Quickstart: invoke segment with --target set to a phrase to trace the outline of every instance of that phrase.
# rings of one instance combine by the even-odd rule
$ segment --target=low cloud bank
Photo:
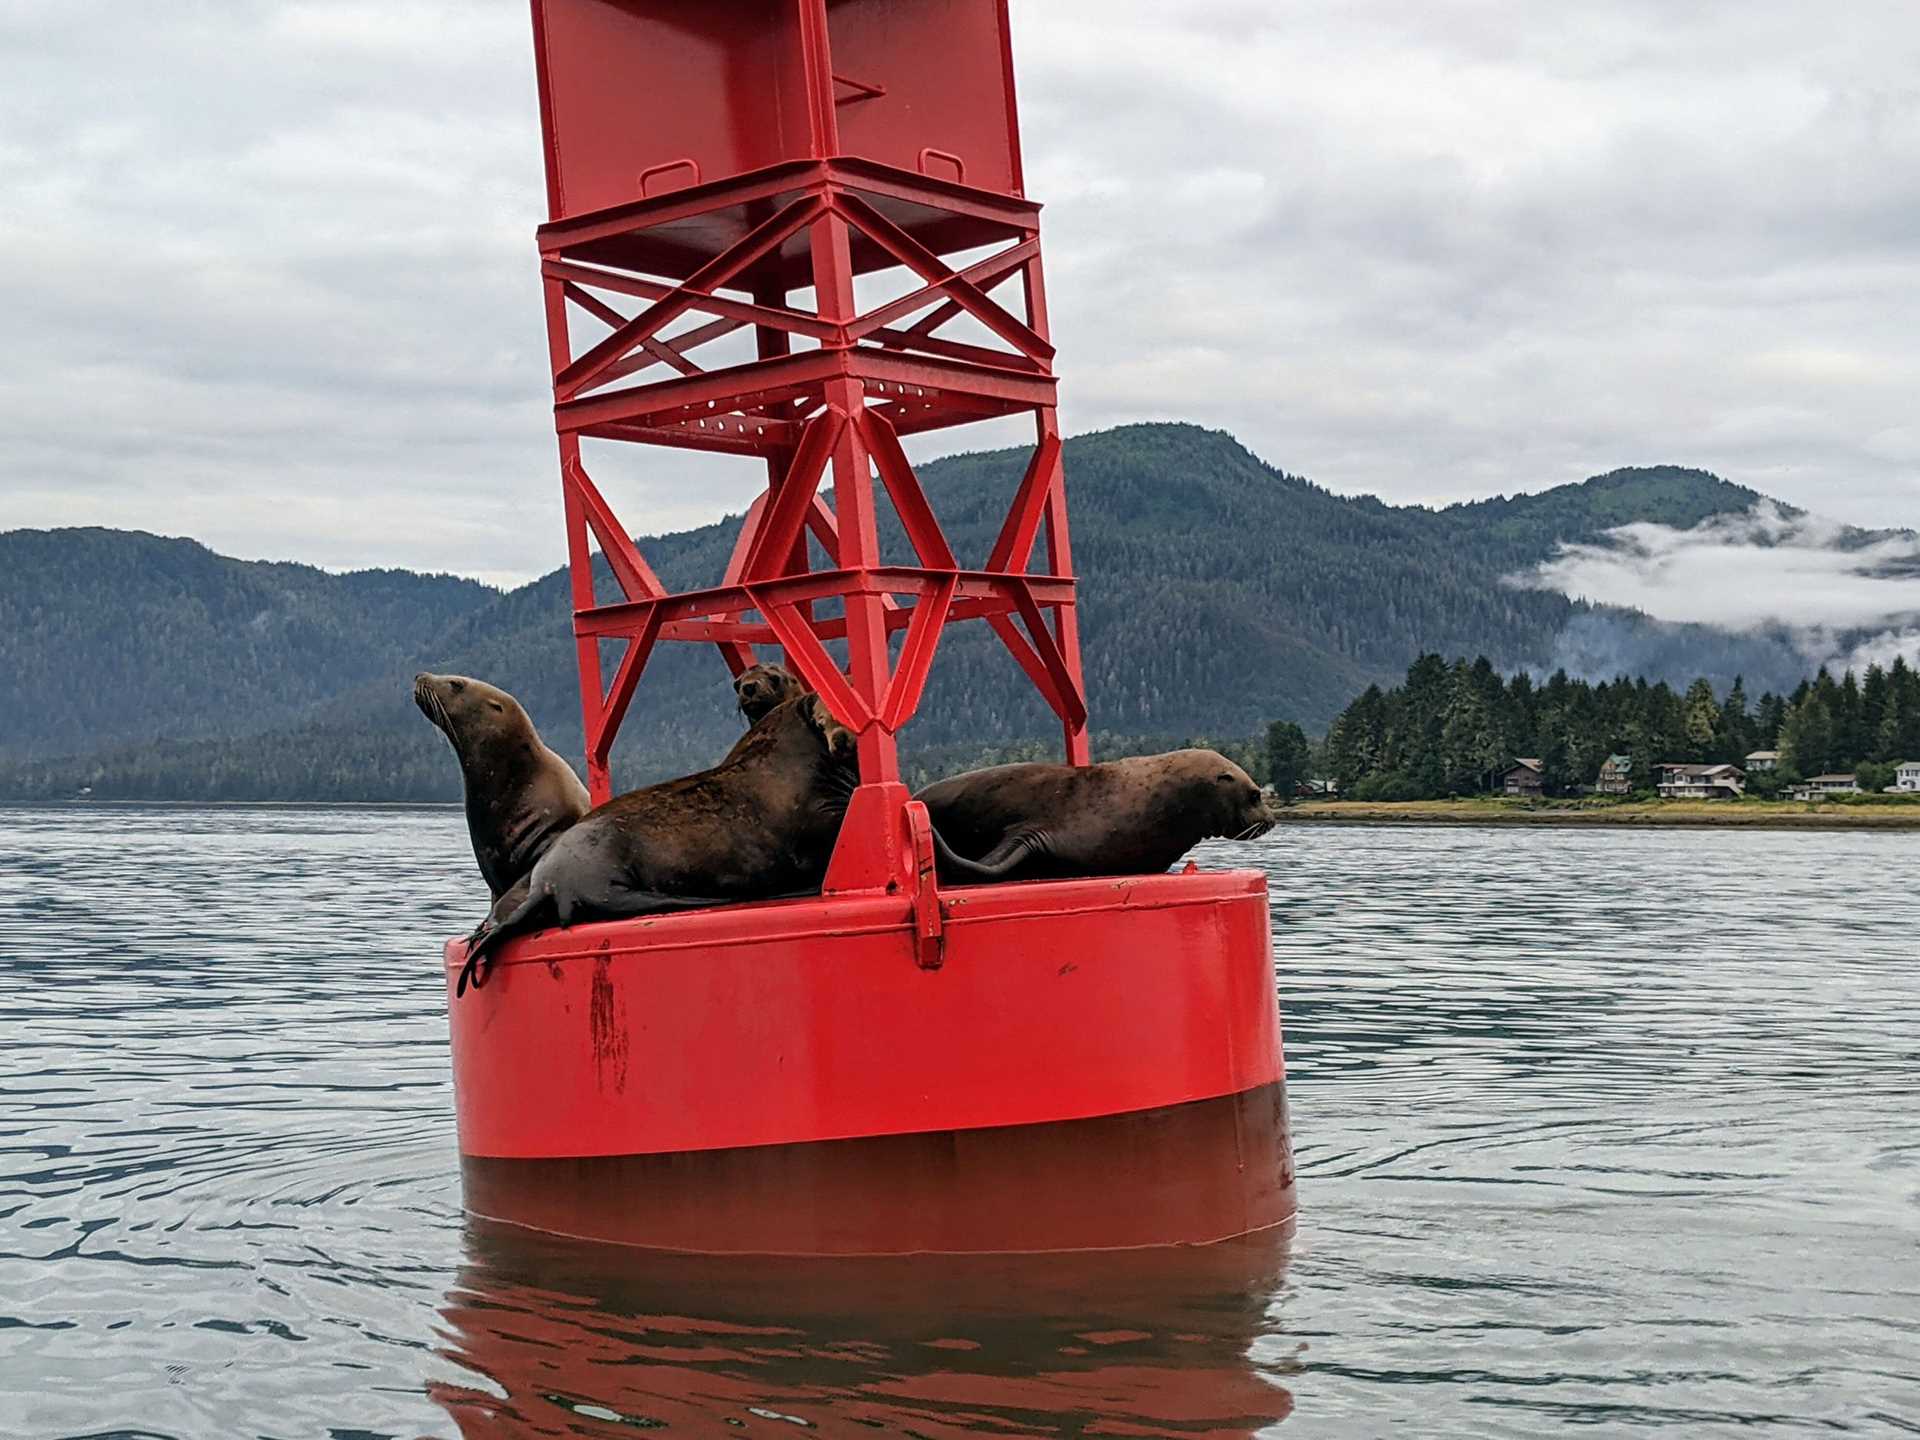
[[[1716,627],[1660,621],[1632,611],[1600,608],[1576,613],[1555,638],[1537,679],[1562,669],[1572,678],[1598,684],[1624,676],[1641,677],[1680,688],[1703,676],[1723,695],[1739,677],[1752,697],[1768,691],[1788,693],[1807,677],[1812,665],[1790,635],[1776,631],[1741,633]]]
[[[1713,517],[1688,530],[1648,522],[1620,526],[1593,543],[1563,543],[1552,558],[1508,581],[1519,587],[1562,592],[1576,599],[1638,612],[1657,621],[1706,627],[1789,645],[1811,667],[1863,668],[1870,663],[1889,664],[1897,655],[1920,664],[1920,533],[1864,532],[1763,502],[1747,513]],[[1626,669],[1636,669],[1641,647],[1622,631],[1608,648]]]

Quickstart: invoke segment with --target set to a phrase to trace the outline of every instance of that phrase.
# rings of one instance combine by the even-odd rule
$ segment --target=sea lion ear
[[[813,694],[804,703],[808,718],[821,735],[831,758],[840,759],[850,758],[857,752],[857,738],[851,730],[839,722],[825,702],[818,694]]]

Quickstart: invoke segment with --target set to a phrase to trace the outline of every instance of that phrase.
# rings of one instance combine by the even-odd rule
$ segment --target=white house
[[[1895,782],[1891,789],[1891,793],[1920,793],[1920,761],[1904,761],[1897,766]]]
[[[1746,755],[1745,768],[1749,774],[1769,772],[1777,769],[1780,763],[1781,755],[1779,751],[1757,751]]]
[[[1664,799],[1696,799],[1737,798],[1745,793],[1745,775],[1739,768],[1731,765],[1668,764],[1659,767],[1658,793]]]
[[[1862,793],[1854,773],[1832,773],[1812,777],[1791,791],[1792,799],[1818,799],[1840,795],[1856,795]]]

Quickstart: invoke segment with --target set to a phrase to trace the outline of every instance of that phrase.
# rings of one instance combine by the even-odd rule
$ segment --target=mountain
[[[105,530],[0,535],[0,760],[0,795],[65,795],[88,783],[101,795],[195,798],[453,799],[459,783],[443,742],[411,708],[407,680],[418,667],[479,674],[518,694],[555,748],[572,755],[581,747],[564,571],[504,595],[468,581],[384,571],[335,577],[306,567],[230,561],[189,542]],[[1571,622],[1597,613],[1559,594],[1511,588],[1501,578],[1630,519],[1680,526],[1751,507],[1761,496],[1702,472],[1668,467],[1625,470],[1545,492],[1436,509],[1341,496],[1263,463],[1224,433],[1158,423],[1076,437],[1065,447],[1087,674],[1099,746],[1251,735],[1276,716],[1321,728],[1368,683],[1391,683],[1419,653],[1485,654],[1503,668],[1546,665]],[[1058,739],[1052,718],[989,631],[975,624],[947,632],[921,712],[902,743],[922,772]],[[665,646],[648,671],[614,760],[622,783],[635,783],[711,763],[737,731],[723,668],[708,647]],[[988,551],[1026,455],[1012,450],[953,456],[922,467],[923,482],[963,563],[977,563]],[[710,583],[722,572],[739,521],[734,519],[640,543],[670,587]],[[1766,660],[1719,636],[1730,664]],[[882,535],[889,556],[909,558],[897,524]]]
[[[157,738],[230,737],[295,722],[316,703],[391,674],[456,620],[495,601],[499,593],[472,580],[391,570],[335,575],[301,564],[241,561],[220,556],[194,541],[94,528],[0,533],[0,758],[20,759]]]

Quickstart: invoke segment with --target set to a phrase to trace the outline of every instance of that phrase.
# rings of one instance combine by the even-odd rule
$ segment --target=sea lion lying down
[[[424,672],[415,676],[413,696],[417,706],[448,739],[460,764],[470,840],[482,874],[495,900],[532,869],[556,837],[590,810],[589,792],[568,763],[544,744],[522,706],[509,693],[470,677]]]
[[[484,982],[487,957],[508,938],[553,924],[574,923],[818,892],[851,795],[858,783],[855,738],[814,694],[807,693],[780,703],[760,719],[726,759],[710,770],[621,795],[594,810],[558,837],[526,878],[498,899],[486,921],[475,932],[457,992]]]
[[[1190,749],[1078,767],[1065,764],[1013,764],[968,773],[932,784],[915,797],[926,805],[936,836],[943,839],[938,868],[943,881],[986,881],[1158,873],[1166,870],[1199,841],[1213,836],[1247,840],[1266,833],[1277,820],[1260,789],[1239,765],[1212,750]]]

